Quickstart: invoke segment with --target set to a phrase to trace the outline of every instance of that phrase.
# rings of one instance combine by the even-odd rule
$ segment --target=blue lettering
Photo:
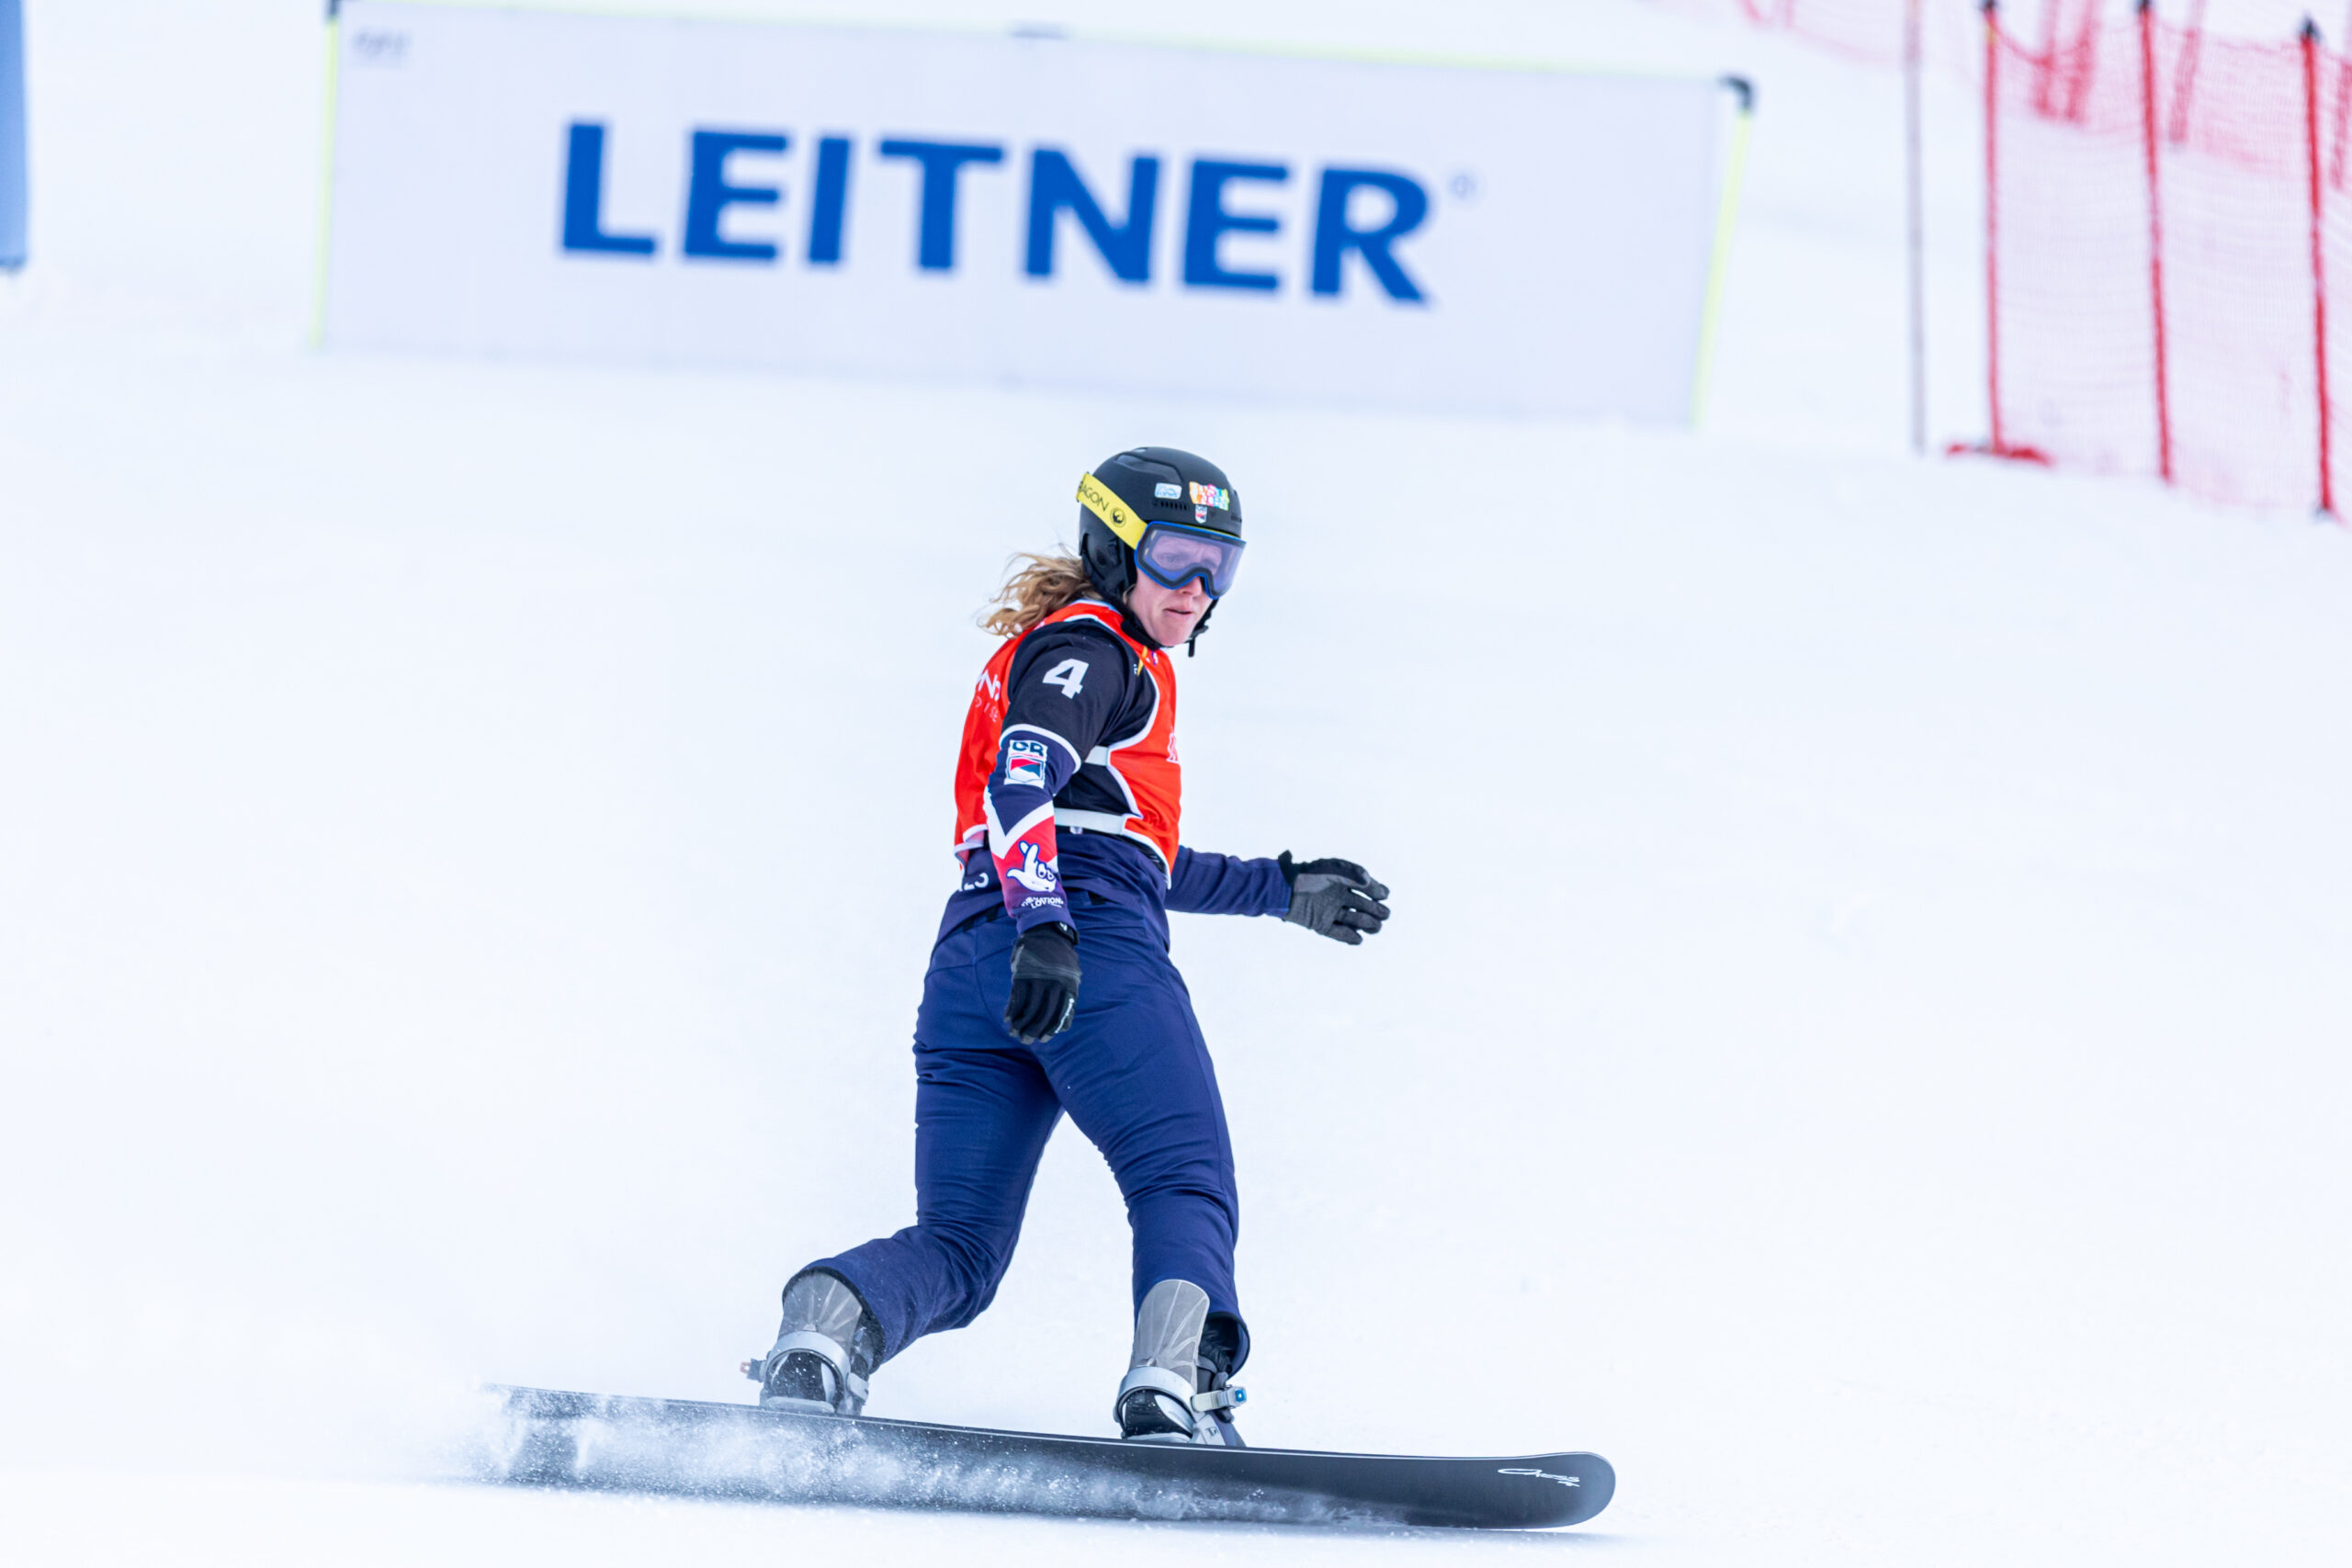
[[[806,260],[809,265],[838,265],[842,258],[842,234],[850,170],[851,140],[843,136],[827,136],[819,141]]]
[[[1351,254],[1392,301],[1425,304],[1425,291],[1396,254],[1397,245],[1425,227],[1433,207],[1427,186],[1409,174],[1374,168],[1321,167],[1306,279],[1313,296],[1334,299],[1344,294]],[[1130,157],[1124,210],[1115,221],[1066,149],[1035,144],[1030,159],[1023,270],[1034,279],[1055,276],[1061,219],[1072,217],[1114,278],[1138,287],[1151,282],[1161,157],[1143,152]],[[777,208],[784,195],[780,184],[738,184],[729,172],[735,154],[778,157],[790,150],[790,132],[693,130],[681,253],[691,259],[774,265],[782,252],[775,241],[727,238],[727,213],[737,206]],[[1191,162],[1182,248],[1184,286],[1272,293],[1283,287],[1279,273],[1227,267],[1221,248],[1230,233],[1270,238],[1284,228],[1278,212],[1230,209],[1230,187],[1238,184],[1283,186],[1291,176],[1289,164],[1202,158]],[[968,164],[999,165],[1007,160],[1004,145],[891,138],[876,143],[876,155],[920,165],[916,266],[932,273],[955,270],[960,175]],[[560,246],[567,253],[650,258],[661,249],[656,233],[610,231],[605,214],[607,123],[582,119],[568,124]],[[828,133],[814,141],[805,259],[809,266],[839,266],[843,258],[854,141],[846,133]],[[1369,222],[1358,191],[1375,191],[1386,205],[1372,204]]]
[[[651,257],[657,243],[653,236],[608,233],[602,226],[603,181],[605,127],[599,121],[572,121],[569,127],[561,248],[566,251]]]
[[[727,175],[727,161],[737,152],[780,154],[788,147],[788,139],[781,133],[696,130],[692,133],[688,196],[682,251],[689,258],[774,263],[779,252],[775,244],[768,242],[727,240],[719,231],[725,210],[736,205],[775,206],[780,198],[778,187],[730,184]]]
[[[1033,151],[1025,270],[1032,276],[1046,277],[1053,275],[1057,217],[1065,209],[1076,217],[1114,276],[1127,283],[1148,283],[1159,162],[1156,156],[1139,155],[1131,160],[1125,222],[1114,227],[1066,154],[1059,150],[1040,147]]]
[[[966,163],[993,164],[1002,162],[1003,148],[990,144],[962,144],[894,139],[882,141],[876,149],[881,157],[909,159],[919,163],[922,169],[918,265],[922,270],[946,271],[954,268],[956,205],[959,173]]]
[[[1423,293],[1391,254],[1390,245],[1422,224],[1430,207],[1428,193],[1419,183],[1403,175],[1373,170],[1328,168],[1322,174],[1313,247],[1310,289],[1317,295],[1336,296],[1341,292],[1342,259],[1351,249],[1359,254],[1391,299],[1412,302],[1423,301]],[[1351,194],[1358,188],[1374,188],[1386,193],[1392,207],[1385,223],[1362,231],[1349,226],[1347,211]]]
[[[1287,181],[1287,166],[1198,160],[1192,164],[1184,255],[1184,282],[1191,287],[1213,287],[1272,291],[1280,286],[1275,274],[1227,271],[1218,256],[1219,241],[1225,232],[1272,233],[1279,229],[1279,220],[1272,215],[1236,215],[1224,207],[1225,186],[1238,180],[1280,183]]]

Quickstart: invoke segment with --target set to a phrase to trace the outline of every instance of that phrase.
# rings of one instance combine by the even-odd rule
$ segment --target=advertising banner
[[[1689,420],[1717,230],[1730,98],[1713,80],[1420,66],[1073,39],[593,16],[345,0],[338,26],[322,337],[328,346],[746,367],[1401,408]]]

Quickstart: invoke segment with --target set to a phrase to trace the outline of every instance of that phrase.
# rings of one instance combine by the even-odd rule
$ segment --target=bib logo
[[[858,146],[851,137],[827,134],[815,141],[800,183],[807,192],[797,259],[777,241],[728,238],[724,220],[734,208],[782,208],[786,191],[775,162],[793,151],[789,131],[695,129],[688,134],[684,201],[674,250],[686,263],[836,267],[844,265],[844,235]],[[1428,186],[1409,174],[1385,169],[1326,165],[1313,172],[1314,212],[1303,255],[1305,287],[1312,296],[1339,297],[1351,275],[1364,276],[1393,303],[1422,305],[1424,292],[1396,250],[1423,226],[1431,209]],[[1027,152],[1023,273],[1034,279],[1056,276],[1063,216],[1070,218],[1113,278],[1140,288],[1153,285],[1153,241],[1162,183],[1162,159],[1140,153],[1129,158],[1124,204],[1116,221],[1066,151],[1040,144]],[[1194,158],[1184,168],[1180,282],[1183,288],[1278,292],[1286,285],[1278,272],[1228,266],[1222,249],[1227,234],[1276,236],[1283,220],[1250,204],[1292,181],[1290,164]],[[903,164],[916,173],[914,270],[950,274],[958,268],[957,212],[966,175],[1000,178],[1009,152],[1003,143],[883,138],[873,141],[865,163]],[[607,124],[576,119],[567,129],[562,172],[560,247],[565,255],[652,262],[665,253],[662,235],[609,229],[604,209]]]

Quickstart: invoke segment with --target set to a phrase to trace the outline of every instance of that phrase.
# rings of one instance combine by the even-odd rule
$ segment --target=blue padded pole
[[[27,252],[27,185],[25,85],[21,0],[0,0],[0,268],[13,269],[23,265]]]

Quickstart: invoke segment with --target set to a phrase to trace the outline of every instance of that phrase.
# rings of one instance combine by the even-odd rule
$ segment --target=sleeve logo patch
[[[1052,860],[1040,858],[1037,844],[1025,839],[1019,845],[1022,863],[1016,867],[1008,867],[1006,874],[1009,879],[1035,894],[1044,895],[1055,893],[1058,886],[1057,868]]]
[[[1043,789],[1046,783],[1046,772],[1049,751],[1046,742],[1025,737],[1014,737],[1007,744],[1007,785]]]

